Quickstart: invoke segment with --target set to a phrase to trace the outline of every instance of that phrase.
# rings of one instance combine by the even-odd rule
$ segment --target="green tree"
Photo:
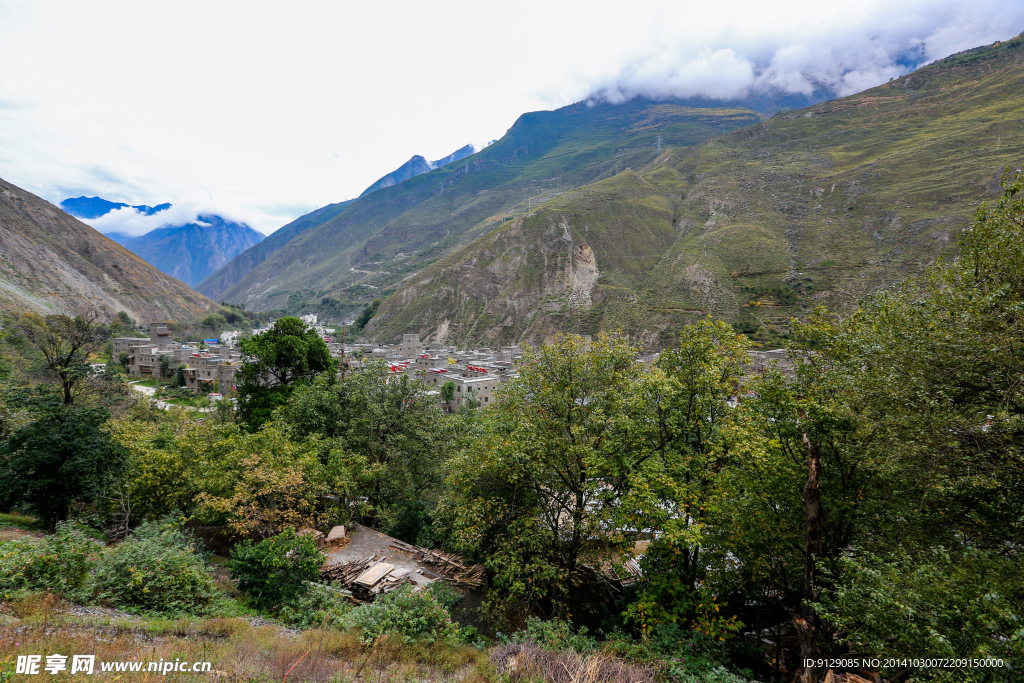
[[[647,428],[640,431],[653,455],[646,464],[642,485],[634,487],[622,501],[633,510],[631,528],[637,535],[642,528],[654,530],[656,539],[646,551],[637,597],[626,614],[647,635],[658,624],[676,623],[699,628],[715,637],[736,626],[734,621],[723,620],[714,597],[706,590],[708,566],[722,561],[722,553],[705,531],[719,513],[728,492],[722,486],[721,470],[731,462],[721,426],[730,422],[734,409],[729,406],[730,398],[738,391],[745,365],[749,363],[746,339],[736,334],[728,324],[707,320],[684,329],[677,348],[663,350],[653,370],[643,374],[641,399]]]
[[[451,407],[452,403],[455,399],[456,389],[456,384],[450,380],[443,384],[440,390],[440,398],[445,404],[446,409],[451,413],[452,408]]]
[[[333,378],[336,364],[322,338],[298,318],[286,317],[277,320],[271,329],[241,342],[241,350],[244,361],[238,373],[239,417],[254,429],[269,419],[274,409],[288,402],[295,384],[307,383],[322,373]]]
[[[354,327],[358,330],[363,330],[370,320],[376,313],[381,303],[381,299],[375,299],[371,304],[367,305],[354,322]]]
[[[168,377],[171,373],[172,358],[168,355],[164,354],[159,357],[159,375],[161,379]]]
[[[736,494],[716,526],[722,545],[729,545],[736,563],[719,574],[737,581],[746,598],[787,612],[800,639],[803,657],[822,648],[841,653],[843,647],[880,657],[915,651],[1018,659],[1024,652],[1024,636],[1018,626],[1024,615],[1024,577],[1020,552],[1024,539],[1024,389],[1020,381],[1024,366],[1024,207],[1020,176],[1004,178],[1004,194],[995,208],[981,207],[971,227],[960,236],[960,256],[927,270],[920,279],[869,296],[855,313],[841,319],[823,312],[793,326],[797,372],[792,380],[770,373],[753,384],[758,398],[743,404],[733,446],[744,466],[725,471]],[[919,674],[953,680],[980,680],[987,673],[966,669]],[[819,673],[808,667],[799,676],[809,682]]]
[[[98,407],[79,407],[45,401],[38,409],[36,420],[16,431],[0,448],[0,507],[7,509],[16,505],[27,505],[53,528],[57,522],[68,519],[69,506],[73,501],[92,502],[101,498],[106,486],[121,473],[128,453],[102,428],[108,416],[106,409]]]
[[[19,320],[16,327],[17,335],[36,353],[46,373],[60,386],[64,405],[72,405],[79,394],[87,393],[90,387],[88,380],[90,376],[89,356],[109,338],[109,329],[103,324],[97,311],[87,310],[73,316],[65,315],[50,315],[43,317],[33,314],[25,314]]]
[[[255,545],[249,539],[234,547],[228,567],[239,588],[249,593],[255,605],[264,610],[274,610],[294,601],[306,591],[307,583],[318,580],[324,557],[317,549],[312,538],[298,537],[293,529],[288,529],[275,537],[266,539]]]
[[[492,573],[492,596],[513,620],[525,609],[548,611],[565,618],[575,594],[586,583],[584,577],[600,565],[600,545],[609,539],[609,531],[623,527],[622,509],[617,503],[648,456],[633,442],[635,422],[637,353],[623,338],[603,335],[593,342],[577,336],[562,336],[549,344],[525,351],[519,376],[505,384],[485,416],[480,434],[450,465],[449,486],[453,493],[445,506],[452,519],[454,547],[482,560]]]
[[[280,421],[296,439],[318,436],[339,440],[345,449],[366,459],[368,464],[363,491],[377,522],[390,533],[410,542],[430,541],[421,535],[430,524],[430,510],[442,486],[447,452],[458,442],[459,437],[445,420],[423,384],[402,373],[396,376],[384,362],[373,362],[360,372],[347,374],[341,381],[332,382],[323,377],[296,391],[291,402],[282,409]]]

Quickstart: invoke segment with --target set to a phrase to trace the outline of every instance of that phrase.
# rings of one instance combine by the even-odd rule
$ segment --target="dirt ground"
[[[328,564],[333,564],[366,559],[373,555],[377,560],[395,565],[396,569],[410,569],[410,579],[421,585],[428,585],[440,575],[416,562],[410,554],[390,546],[393,538],[364,526],[355,524],[346,531],[350,541],[345,547],[338,549],[324,548]]]

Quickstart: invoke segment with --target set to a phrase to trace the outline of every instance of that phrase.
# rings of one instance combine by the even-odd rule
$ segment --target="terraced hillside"
[[[653,347],[671,342],[682,324],[707,315],[725,319],[763,340],[784,329],[786,320],[820,303],[842,308],[868,293],[914,274],[955,247],[957,235],[966,226],[978,202],[997,195],[1004,166],[1020,167],[1024,157],[1024,47],[1019,39],[962,53],[860,94],[778,114],[767,121],[723,135],[694,148],[671,148],[652,162],[556,196],[419,273],[382,306],[368,329],[381,340],[412,330],[463,344],[484,340],[499,343],[540,339],[558,330],[585,333],[621,328]]]
[[[502,223],[566,191],[630,168],[641,168],[657,157],[659,147],[695,145],[719,134],[755,123],[763,117],[749,109],[707,108],[637,100],[624,105],[574,105],[551,112],[524,114],[503,138],[474,155],[334,207],[334,215],[294,234],[283,247],[273,235],[258,247],[277,249],[247,274],[233,262],[199,286],[221,299],[242,304],[253,310],[284,309],[291,311],[312,310],[343,315],[358,310],[368,301],[391,290],[444,255],[499,227]],[[243,276],[229,285],[229,271]]]
[[[172,319],[184,322],[193,321],[220,307],[177,280],[157,270],[129,251],[53,205],[7,182],[0,180],[0,309],[52,313],[87,306],[98,308],[110,318],[122,310],[141,322]]]

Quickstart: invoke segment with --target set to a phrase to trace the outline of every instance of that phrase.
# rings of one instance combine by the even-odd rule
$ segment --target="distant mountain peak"
[[[359,197],[363,197],[375,191],[396,185],[411,178],[462,159],[471,155],[476,151],[471,143],[442,158],[434,161],[429,161],[421,155],[415,155],[397,169],[379,179],[365,190]]]
[[[129,205],[125,203],[111,201],[98,197],[90,197],[82,196],[75,198],[69,198],[62,201],[59,206],[68,214],[81,219],[93,219],[98,218],[112,211],[123,208],[132,208],[147,216],[169,209],[172,205],[168,202],[154,206],[142,205]]]
[[[106,236],[134,253],[159,270],[193,287],[244,250],[260,242],[265,236],[243,223],[236,223],[217,215],[204,213],[195,216],[187,222],[176,224],[168,223],[139,235],[136,230],[106,232]],[[128,204],[110,201],[99,197],[83,197],[65,199],[60,205],[70,215],[84,219],[96,219],[118,209],[129,208]],[[142,205],[129,206],[148,217],[171,208],[170,202],[154,206]]]

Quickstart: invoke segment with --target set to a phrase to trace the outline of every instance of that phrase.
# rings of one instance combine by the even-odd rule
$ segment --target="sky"
[[[801,1],[665,2],[414,2],[189,2],[0,0],[0,177],[54,203],[84,194],[132,204],[175,203],[174,217],[213,212],[269,233],[317,207],[351,198],[415,154],[438,159],[466,144],[498,139],[522,113],[589,100],[621,101],[637,95],[727,98],[770,89],[804,93],[822,82],[839,95],[852,94],[957,51],[1014,37],[1024,29],[1024,1],[897,0],[839,3]],[[131,210],[106,218],[102,230],[139,232],[157,227],[158,221],[139,223]]]

